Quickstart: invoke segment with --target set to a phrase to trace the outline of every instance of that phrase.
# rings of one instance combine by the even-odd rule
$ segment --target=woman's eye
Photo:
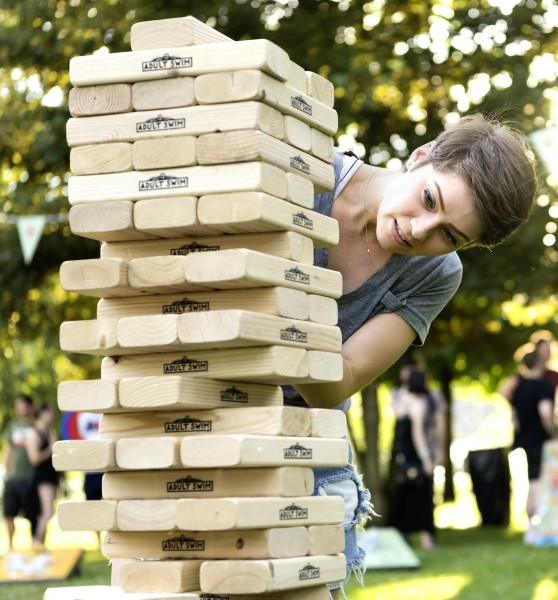
[[[425,206],[429,209],[432,209],[435,205],[433,197],[431,191],[427,188],[426,187],[423,191],[423,198]]]
[[[457,239],[449,229],[444,229],[443,232],[446,239],[451,245],[456,246],[457,244]]]

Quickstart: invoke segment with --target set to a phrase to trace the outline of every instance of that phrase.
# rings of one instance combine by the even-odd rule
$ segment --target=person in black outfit
[[[536,351],[525,354],[523,361],[526,371],[517,375],[517,382],[511,397],[512,413],[514,428],[514,434],[513,449],[522,448],[525,452],[527,460],[529,485],[526,510],[529,520],[533,517],[537,508],[539,493],[539,481],[543,443],[556,435],[553,424],[553,390],[549,383],[542,379],[544,373],[542,364]]]
[[[47,525],[54,513],[54,502],[56,498],[59,481],[59,476],[52,465],[52,446],[56,438],[50,431],[54,418],[54,410],[47,404],[42,404],[38,410],[34,427],[27,437],[26,444],[29,459],[34,468],[31,484],[37,491],[40,503],[40,514],[35,533],[32,540],[34,549],[42,550],[44,546]]]
[[[428,550],[436,547],[434,522],[433,483],[433,456],[428,444],[427,433],[428,418],[434,409],[434,400],[426,385],[425,374],[417,369],[410,374],[407,389],[398,402],[393,449],[395,469],[395,491],[388,517],[387,524],[399,530],[409,542],[412,533],[419,532],[422,549]]]

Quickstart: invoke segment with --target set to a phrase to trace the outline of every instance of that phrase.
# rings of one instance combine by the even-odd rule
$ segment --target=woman
[[[43,550],[47,525],[54,513],[54,502],[56,497],[59,480],[58,474],[54,469],[52,463],[52,446],[56,439],[50,430],[54,420],[54,411],[48,404],[42,404],[38,409],[34,426],[26,438],[26,446],[29,459],[34,468],[32,479],[32,485],[37,491],[40,504],[40,513],[35,534],[32,541],[35,550]]]
[[[388,521],[389,525],[396,528],[410,541],[410,535],[419,531],[422,550],[430,550],[436,546],[434,524],[433,479],[434,456],[428,442],[428,424],[435,410],[435,399],[427,388],[425,374],[418,370],[411,373],[408,379],[407,390],[402,393],[397,406],[393,451],[395,467],[395,491]]]
[[[385,169],[365,164],[354,155],[336,150],[334,163],[335,187],[332,192],[315,195],[315,210],[338,220],[340,231],[339,244],[332,248],[315,250],[315,265],[341,272],[343,276],[343,295],[338,299],[339,323],[343,336],[343,377],[336,383],[304,385],[284,389],[285,404],[349,410],[351,396],[374,380],[401,356],[410,345],[423,343],[431,323],[454,294],[461,280],[462,267],[455,251],[470,246],[493,247],[501,242],[528,219],[536,190],[536,179],[533,157],[524,138],[502,125],[475,115],[463,119],[443,132],[435,141],[415,150],[401,171]],[[338,469],[317,469],[315,473],[315,494],[342,494],[347,508],[345,527],[348,573],[363,574],[364,552],[356,543],[356,524],[367,517],[369,511],[368,492],[363,489],[352,465]]]
[[[512,416],[514,428],[514,437],[512,449],[521,448],[525,451],[527,460],[529,485],[526,503],[526,510],[529,521],[529,526],[524,540],[529,543],[532,533],[532,520],[537,510],[540,491],[539,478],[540,478],[543,444],[556,435],[553,422],[553,399],[554,393],[550,384],[543,379],[545,366],[536,351],[526,353],[523,359],[524,370],[517,375],[517,381],[511,396]]]

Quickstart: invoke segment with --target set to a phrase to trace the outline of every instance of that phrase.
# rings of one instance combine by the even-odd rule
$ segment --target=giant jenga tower
[[[101,355],[101,379],[60,383],[58,397],[60,410],[102,412],[99,440],[56,442],[52,459],[58,470],[104,471],[102,501],[61,502],[57,514],[61,529],[104,531],[103,552],[112,562],[112,586],[48,589],[44,600],[187,599],[328,600],[327,584],[345,578],[343,502],[339,497],[313,496],[313,467],[346,465],[348,458],[345,417],[340,411],[284,407],[280,385],[337,381],[342,377],[341,340],[335,300],[343,290],[340,273],[313,266],[313,249],[338,243],[337,221],[312,211],[314,192],[333,189],[333,136],[338,126],[331,83],[293,63],[285,51],[266,40],[233,41],[191,17],[139,23],[131,27],[132,52],[76,57],[70,63],[70,118],[67,129],[72,177],[69,182],[70,222],[72,233],[101,241],[99,259],[64,262],[59,273],[64,289],[100,298],[96,319],[62,323],[60,337],[62,350]]]

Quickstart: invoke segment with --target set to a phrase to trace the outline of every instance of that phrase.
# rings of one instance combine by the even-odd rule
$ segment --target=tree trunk
[[[365,436],[365,448],[358,453],[359,463],[362,472],[364,485],[370,490],[375,510],[381,516],[374,519],[376,524],[381,524],[385,518],[386,508],[385,492],[380,472],[379,449],[379,428],[380,418],[376,384],[372,383],[361,391],[362,399],[363,420]]]
[[[441,374],[441,382],[442,392],[447,400],[446,425],[446,450],[445,454],[446,458],[445,471],[445,480],[443,498],[444,502],[449,502],[454,501],[455,495],[453,474],[453,467],[450,455],[450,451],[452,439],[452,395],[451,390],[452,372],[449,367],[443,367]]]

